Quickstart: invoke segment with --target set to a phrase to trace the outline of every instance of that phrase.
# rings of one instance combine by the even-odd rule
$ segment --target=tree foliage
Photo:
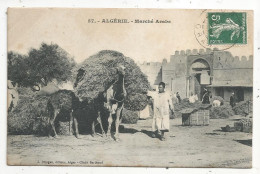
[[[75,62],[73,58],[69,56],[67,52],[61,48],[56,44],[50,44],[42,43],[39,49],[34,48],[29,51],[27,55],[21,55],[17,53],[12,52],[12,51],[8,53],[8,79],[16,83],[20,86],[27,87],[31,87],[37,85],[41,85],[45,86],[54,79],[56,79],[58,83],[65,82],[72,79],[73,73],[73,69],[75,66]]]
[[[8,52],[8,80],[10,80],[15,83],[18,83],[20,87],[21,86],[27,87],[30,86],[28,70],[29,69],[28,64],[28,57],[25,55],[21,55],[12,51],[10,52]]]

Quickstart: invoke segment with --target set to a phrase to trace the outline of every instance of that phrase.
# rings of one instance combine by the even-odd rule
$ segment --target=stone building
[[[182,98],[189,97],[191,92],[198,95],[201,100],[203,88],[207,88],[211,91],[213,96],[220,96],[227,100],[229,100],[231,93],[234,92],[237,99],[237,101],[252,99],[253,87],[253,56],[245,57],[244,55],[240,58],[236,56],[235,57],[228,51],[220,51],[216,49],[213,50],[209,49],[199,49],[201,50],[193,49],[195,50],[175,51],[175,54],[170,56],[170,62],[163,60],[159,68],[159,63],[153,71],[152,67],[148,68],[147,63],[141,66],[141,69],[150,69],[143,72],[150,76],[151,84],[158,85],[159,81],[162,81],[166,83],[168,90],[174,92],[179,92]]]
[[[146,73],[149,83],[150,81],[150,85],[155,89],[158,84],[158,83],[162,81],[162,63],[160,62],[145,62],[141,63],[137,63],[140,68],[145,75]]]

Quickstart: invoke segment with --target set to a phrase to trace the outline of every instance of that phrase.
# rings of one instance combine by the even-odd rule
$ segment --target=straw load
[[[36,134],[45,135],[47,132],[46,128],[47,124],[48,117],[46,107],[49,97],[47,96],[40,96],[28,93],[26,94],[21,96],[19,100],[17,105],[12,112],[8,113],[8,133],[11,134]]]
[[[56,94],[57,92],[51,95],[40,95],[36,93],[31,92],[28,88],[19,88],[20,95],[20,99],[17,105],[12,112],[8,113],[8,134],[25,134],[48,135],[48,129],[49,125],[48,121],[49,117],[47,108],[48,102],[51,96]],[[61,110],[55,123],[56,130],[59,135],[68,135],[69,125],[68,121],[70,116],[68,112],[66,111],[67,108],[63,106],[65,110]],[[59,105],[63,103],[67,103],[71,102],[68,96],[74,93],[68,90],[60,90],[59,92],[60,96],[53,101],[53,104]]]
[[[234,111],[233,111],[231,106],[228,104],[224,104],[224,105],[217,107],[212,107],[210,110],[210,118],[213,119],[222,119],[229,118],[229,117],[234,115]]]
[[[236,104],[237,105],[233,107],[233,109],[235,113],[235,114],[240,115],[246,116],[251,113],[252,113],[253,107],[253,105],[252,100],[245,100],[247,101],[242,101]]]
[[[213,96],[211,100],[212,103],[214,100],[218,100],[223,104],[217,107],[212,107],[210,110],[210,118],[214,119],[218,119],[218,118],[220,119],[229,118],[229,117],[234,115],[234,110],[233,112],[232,108],[228,102],[225,102],[223,98],[219,96]]]
[[[120,65],[125,66],[125,75],[124,79],[125,87],[127,94],[124,107],[129,110],[133,111],[137,111],[142,110],[146,107],[147,103],[147,97],[145,93],[150,87],[149,83],[146,76],[142,73],[140,69],[132,59],[128,57],[126,57],[121,53],[116,51],[108,50],[103,50],[85,60],[81,65],[78,71],[77,77],[74,86],[76,95],[82,100],[89,99],[87,100],[92,100],[98,97],[99,94],[105,92],[113,83],[117,81],[118,76],[116,73],[116,68]]]
[[[122,114],[122,123],[131,124],[136,124],[139,119],[138,111],[132,111],[125,109],[123,109]]]

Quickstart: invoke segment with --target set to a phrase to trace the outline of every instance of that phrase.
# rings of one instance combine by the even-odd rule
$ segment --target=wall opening
[[[202,93],[204,88],[206,88],[209,84],[210,86],[210,67],[208,63],[203,59],[196,59],[192,64],[190,68],[189,89],[190,93],[197,94],[200,101],[202,99],[203,93]]]

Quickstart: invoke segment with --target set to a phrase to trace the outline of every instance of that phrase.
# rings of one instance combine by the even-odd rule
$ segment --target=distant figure
[[[177,91],[176,96],[178,100],[178,103],[181,103],[181,98],[179,94],[179,91],[178,93]]]
[[[202,104],[210,104],[210,103],[209,96],[210,98],[209,92],[205,87],[204,89],[204,93],[202,99]]]
[[[198,95],[196,93],[194,96],[195,101],[199,100],[198,99]]]
[[[179,103],[179,99],[176,97],[176,93],[175,93],[171,95],[172,99],[172,103],[175,104]]]
[[[232,92],[232,95],[230,97],[230,104],[233,108],[236,104],[235,101],[234,92]]]
[[[191,92],[191,96],[189,98],[189,103],[195,103],[196,99],[195,97],[197,97],[192,93],[194,92]]]
[[[7,104],[8,108],[8,112],[10,112],[17,106],[19,98],[19,94],[17,88],[18,90],[18,86],[19,85],[15,84],[9,80],[7,82],[7,91],[8,91],[7,93],[8,97],[6,98],[8,98],[7,102],[8,102]]]

